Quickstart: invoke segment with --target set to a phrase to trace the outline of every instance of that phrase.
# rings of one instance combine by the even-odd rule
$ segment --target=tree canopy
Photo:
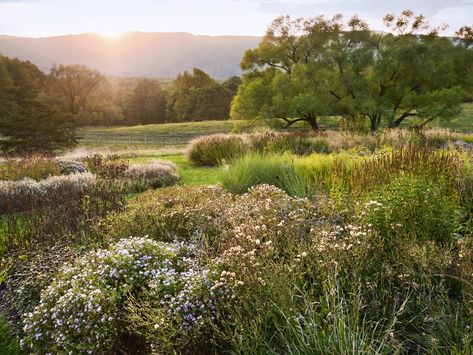
[[[382,124],[393,128],[410,119],[422,126],[437,118],[448,119],[459,112],[461,101],[473,93],[473,52],[465,44],[468,40],[468,28],[463,28],[456,41],[437,35],[444,27],[431,27],[423,16],[406,9],[399,16],[389,15],[384,16],[384,23],[389,32],[372,32],[366,22],[356,16],[345,22],[340,14],[328,19],[323,16],[293,19],[288,16],[279,17],[271,24],[258,47],[247,51],[240,65],[244,71],[243,82],[232,104],[231,116],[238,119],[275,118],[284,121],[287,127],[299,121],[305,121],[314,129],[318,129],[317,119],[322,116],[342,116],[348,119],[361,116],[369,120],[372,132]]]
[[[191,74],[186,71],[178,76],[169,87],[169,93],[167,105],[167,116],[172,121],[212,120],[217,119],[224,119],[229,117],[230,103],[232,99],[233,95],[231,90],[226,88],[200,69],[194,68]]]
[[[69,115],[58,108],[41,100],[40,93],[45,90],[46,75],[41,72],[36,66],[31,63],[0,56],[0,149],[7,154],[25,155],[36,153],[51,154],[58,150],[71,147],[76,143],[75,130]]]

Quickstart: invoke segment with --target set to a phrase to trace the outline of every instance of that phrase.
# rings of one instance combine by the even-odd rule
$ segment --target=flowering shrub
[[[40,303],[33,312],[25,315],[25,320],[23,346],[34,352],[80,352],[95,353],[113,348],[123,330],[123,322],[130,318],[124,305],[128,297],[143,298],[154,306],[166,318],[153,324],[151,329],[157,330],[164,321],[174,325],[176,330],[187,334],[211,319],[214,315],[213,309],[219,297],[229,295],[227,290],[216,295],[211,278],[212,273],[197,267],[192,258],[192,248],[182,244],[170,244],[160,243],[147,238],[128,238],[113,244],[108,248],[91,252],[77,260],[74,264],[64,267],[53,282],[42,294]]]
[[[61,174],[66,175],[77,173],[85,173],[87,170],[84,164],[76,161],[66,160],[59,159],[58,162]]]
[[[177,172],[177,166],[171,162],[154,160],[145,164],[133,164],[129,166],[124,178],[126,179],[129,189],[133,191],[143,191],[150,187],[155,189],[174,185],[178,182],[180,177]]]
[[[54,176],[37,182],[31,179],[25,179],[18,181],[0,181],[0,213],[25,212],[52,206],[66,202],[70,200],[81,200],[83,196],[91,191],[95,185],[95,177],[91,174],[86,173],[84,174],[77,174]]]
[[[128,205],[125,211],[113,213],[100,221],[98,233],[105,238],[121,238],[133,235],[147,235],[156,240],[164,241],[200,239],[203,235],[213,239],[219,234],[217,226],[224,212],[232,201],[232,196],[219,187],[196,186],[176,186],[160,190],[149,191],[133,199]]]

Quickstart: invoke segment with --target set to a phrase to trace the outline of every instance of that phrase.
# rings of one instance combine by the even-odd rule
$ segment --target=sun
[[[111,40],[117,39],[126,33],[126,31],[121,30],[107,29],[106,30],[102,30],[94,32],[99,36]]]

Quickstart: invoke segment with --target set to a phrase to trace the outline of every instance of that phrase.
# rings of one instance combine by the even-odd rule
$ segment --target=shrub
[[[232,196],[219,187],[197,186],[193,187],[187,186],[177,186],[155,191],[149,191],[137,197],[130,201],[125,211],[112,213],[104,218],[100,222],[98,233],[105,238],[109,237],[121,238],[133,235],[147,235],[156,240],[170,242],[176,239],[189,241],[206,235],[212,237],[217,235],[217,222],[232,201]]]
[[[126,299],[130,297],[137,299],[145,297],[147,302],[152,302],[155,312],[161,316],[148,330],[160,334],[160,325],[173,328],[164,333],[170,336],[186,335],[207,324],[214,315],[216,296],[212,288],[211,273],[196,266],[190,257],[192,250],[182,244],[162,244],[146,238],[129,238],[112,245],[107,249],[90,252],[71,265],[64,267],[49,287],[42,293],[40,302],[34,311],[25,316],[25,320],[23,345],[28,349],[35,352],[97,352],[111,350],[118,342],[120,334],[124,332],[123,323],[134,319],[125,308]],[[147,321],[143,320],[137,326]]]
[[[171,186],[176,184],[179,180],[179,176],[177,172],[177,167],[174,163],[166,161],[160,161],[154,160],[145,164],[133,164],[129,166],[124,178],[126,180],[129,191],[143,191],[149,188],[153,188],[153,189]]]
[[[72,244],[70,239],[64,238],[60,241],[56,237],[54,243],[47,243],[44,245],[37,244],[27,252],[22,252],[21,255],[14,253],[14,257],[8,266],[7,274],[7,278],[4,284],[4,297],[8,302],[11,308],[16,314],[21,315],[33,311],[39,302],[41,291],[49,285],[56,274],[64,264],[73,261],[79,253]]]
[[[76,161],[66,160],[61,160],[58,160],[59,168],[60,166],[60,171],[62,175],[67,175],[77,173],[85,173],[87,170],[84,164]]]
[[[57,161],[51,158],[37,157],[23,159],[19,160],[9,159],[4,164],[0,164],[0,180],[11,180],[15,181],[27,178],[38,181],[49,177],[61,174],[61,170]]]
[[[215,135],[203,136],[192,141],[189,147],[188,153],[188,157],[192,165],[199,166],[216,166],[225,163],[229,163],[242,156],[248,151],[248,147],[243,136],[227,134],[217,134]]]
[[[275,186],[285,191],[292,196],[310,196],[314,194],[314,188],[294,166],[290,156],[280,157],[282,156],[265,156],[257,154],[248,155],[237,161],[222,175],[221,180],[224,187],[231,192],[236,193],[242,193],[246,192],[252,187],[261,184],[266,184]]]
[[[395,179],[390,183],[369,196],[370,200],[365,205],[366,209],[364,218],[382,238],[386,238],[395,244],[400,238],[413,238],[420,241],[435,241],[441,243],[450,243],[453,239],[454,233],[460,229],[461,213],[457,198],[451,195],[451,191],[445,181],[433,182],[425,178],[407,175]]]
[[[38,182],[31,179],[24,179],[20,181],[0,181],[0,213],[8,213],[34,211],[47,207],[56,206],[60,204],[66,204],[72,200],[81,201],[83,197],[91,192],[95,185],[95,177],[91,174],[75,174],[60,176],[54,176]]]

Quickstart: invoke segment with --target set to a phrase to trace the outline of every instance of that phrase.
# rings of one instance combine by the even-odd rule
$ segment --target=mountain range
[[[83,64],[111,76],[140,77],[173,78],[179,73],[185,70],[190,70],[194,67],[200,68],[216,79],[225,79],[233,75],[239,75],[241,71],[239,64],[246,50],[257,46],[262,37],[250,36],[214,36],[194,35],[187,33],[154,33],[132,32],[113,38],[108,38],[94,34],[85,34],[38,38],[34,38],[10,36],[0,36],[0,52],[4,55],[30,61],[35,64],[43,71],[47,73],[54,64]]]

